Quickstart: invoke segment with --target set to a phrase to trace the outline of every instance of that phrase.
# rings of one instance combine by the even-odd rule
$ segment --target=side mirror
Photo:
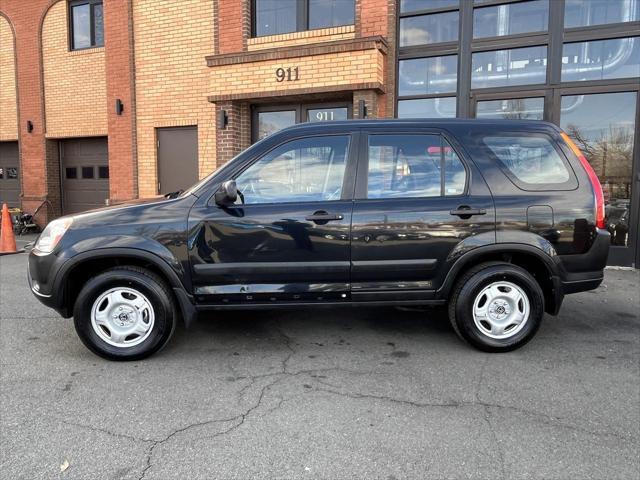
[[[235,180],[228,180],[222,183],[214,195],[214,198],[217,205],[222,206],[227,206],[235,203],[237,199],[238,194],[237,188]]]

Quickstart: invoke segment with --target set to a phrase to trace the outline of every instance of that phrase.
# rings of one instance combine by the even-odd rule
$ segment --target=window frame
[[[69,47],[69,51],[79,51],[98,48],[104,48],[104,0],[68,0],[67,5],[68,40]],[[91,45],[87,47],[81,47],[75,48],[74,42],[73,7],[82,6],[83,5],[89,5],[90,13],[89,19],[90,25],[90,39]],[[103,43],[98,46],[95,42],[95,21],[94,10],[96,5],[102,5],[103,9]]]
[[[296,29],[290,32],[274,33],[263,35],[257,35],[257,0],[251,0],[250,4],[251,12],[251,38],[259,38],[271,36],[282,35],[301,32],[310,31],[309,24],[310,26],[310,10],[309,6],[310,0],[296,0]],[[317,30],[325,28],[336,28],[355,24],[356,20],[356,0],[353,0],[354,18],[354,22],[330,26],[315,28],[312,30]]]
[[[358,201],[368,201],[372,202],[387,201],[397,201],[418,200],[422,201],[437,200],[441,200],[451,198],[461,198],[469,196],[470,180],[471,180],[470,169],[465,158],[461,154],[461,150],[456,141],[447,134],[447,132],[431,129],[424,129],[420,131],[410,130],[403,130],[393,131],[381,129],[382,130],[371,130],[363,131],[361,140],[358,167],[356,175],[356,185],[354,199]],[[407,196],[372,198],[368,198],[369,162],[369,137],[374,136],[410,136],[440,136],[441,148],[444,141],[451,147],[461,163],[465,171],[465,181],[462,193],[454,195],[449,195],[443,194],[445,187],[444,171],[441,170],[441,194],[437,196]],[[444,152],[441,153],[441,162],[444,162]]]
[[[247,170],[257,163],[263,158],[282,146],[296,141],[319,137],[347,137],[347,143],[345,164],[345,168],[342,181],[341,193],[340,198],[332,200],[319,200],[297,201],[254,203],[248,204],[240,203],[225,207],[230,209],[256,207],[272,205],[315,204],[349,201],[353,199],[353,191],[355,172],[355,164],[357,160],[357,153],[359,142],[359,132],[346,130],[348,131],[338,131],[305,135],[304,134],[282,139],[246,162],[244,162],[242,166],[230,173],[229,178],[235,180]],[[216,188],[209,199],[209,203],[213,202]]]

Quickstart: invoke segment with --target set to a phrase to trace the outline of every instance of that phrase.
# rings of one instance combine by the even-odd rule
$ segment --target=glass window
[[[7,167],[6,171],[7,177],[7,179],[17,179],[18,177],[18,169],[15,167]]]
[[[404,60],[399,61],[399,95],[403,96],[410,95],[420,95],[455,92],[457,87],[457,55],[451,55],[449,56],[423,58]]]
[[[3,179],[4,177],[4,170],[1,166],[0,168],[0,179]]]
[[[297,0],[255,0],[255,34],[258,36],[272,35],[293,32],[297,30]]]
[[[484,101],[478,101],[476,108],[476,118],[493,119],[521,119],[542,120],[544,115],[544,98],[529,98],[507,99]]]
[[[402,18],[400,20],[400,46],[402,47],[453,41],[458,41],[458,11],[448,12]]]
[[[562,81],[600,80],[618,78],[630,78],[640,76],[640,37],[626,38],[564,44],[562,60]]]
[[[104,46],[103,21],[103,6],[101,0],[77,0],[70,3],[71,28],[72,32],[72,49],[79,49]]]
[[[355,4],[354,0],[309,0],[309,29],[314,29],[345,25],[349,25],[354,23],[355,9]]]
[[[335,121],[348,119],[348,107],[338,107],[336,108],[316,108],[307,110],[307,121],[310,122]]]
[[[418,99],[410,100],[400,100],[398,103],[398,118],[456,118],[456,97],[441,97],[439,98]]]
[[[548,0],[536,0],[532,1],[499,5],[474,9],[474,21],[473,34],[474,38],[479,38],[510,35],[532,32],[546,31],[548,28],[548,9],[549,5]]]
[[[537,46],[516,49],[473,53],[472,58],[472,88],[481,88],[546,83],[547,50],[546,46]]]
[[[101,179],[108,179],[109,177],[109,167],[107,166],[99,166],[98,169],[98,178]]]
[[[67,167],[65,170],[65,178],[68,179],[76,179],[77,177],[77,168],[75,167]]]
[[[455,152],[439,135],[370,135],[369,140],[368,198],[436,197],[443,195],[457,195],[464,192],[466,177],[465,169]]]
[[[87,167],[83,167],[81,168],[82,174],[82,178],[85,179],[93,179],[94,177],[94,168],[91,166]]]
[[[516,180],[526,185],[551,185],[566,184],[571,178],[567,165],[549,139],[543,136],[532,135],[522,136],[488,136],[483,138],[483,143],[488,147],[488,151],[509,171]]]
[[[258,139],[261,139],[282,129],[296,124],[296,110],[291,110],[288,111],[258,112]]]
[[[246,204],[295,202],[340,200],[349,142],[349,136],[326,136],[293,140],[276,148],[252,165],[237,178],[236,182]]]
[[[637,92],[595,94],[562,96],[560,125],[574,141],[584,154],[597,174],[603,187],[606,205],[605,210],[608,228],[611,234],[611,240],[614,245],[627,246],[630,216],[630,206],[632,183],[633,149],[636,124],[635,119]]]
[[[603,24],[636,21],[640,20],[640,3],[636,0],[565,0],[565,10],[564,23],[566,28],[580,27]]]
[[[401,0],[400,5],[400,12],[404,13],[421,10],[432,9],[454,7],[459,7],[459,0]]]

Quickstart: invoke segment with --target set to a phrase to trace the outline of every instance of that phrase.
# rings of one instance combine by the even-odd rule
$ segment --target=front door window
[[[341,196],[344,173],[346,165],[349,140],[348,135],[313,137],[290,141],[274,149],[240,174],[236,181],[240,194],[239,203],[254,204],[295,202],[309,202],[339,200]]]
[[[258,120],[258,139],[261,139],[278,131],[285,128],[296,124],[296,110],[283,110],[281,111],[266,111],[258,112],[257,116]]]
[[[622,92],[618,93],[588,94],[584,95],[567,95],[562,97],[560,122],[561,126],[583,152],[600,179],[605,197],[607,223],[613,245],[629,246],[629,225],[631,214],[633,151],[637,92]]]

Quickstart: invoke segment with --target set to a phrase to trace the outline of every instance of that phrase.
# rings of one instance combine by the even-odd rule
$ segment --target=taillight
[[[589,178],[594,192],[595,200],[595,206],[596,228],[605,228],[605,211],[603,190],[600,182],[595,172],[585,156],[566,133],[562,132],[561,136],[565,142],[579,159]]]

